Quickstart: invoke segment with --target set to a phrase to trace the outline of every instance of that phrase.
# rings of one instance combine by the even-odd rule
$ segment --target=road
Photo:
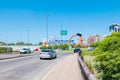
[[[48,71],[57,63],[61,60],[68,56],[69,55],[71,55],[71,53],[58,53],[58,58],[49,60],[50,59],[41,60],[39,59],[39,55],[36,55],[24,57],[16,58],[5,60],[0,61],[0,80],[41,80],[44,75],[45,77],[45,73],[46,75]]]

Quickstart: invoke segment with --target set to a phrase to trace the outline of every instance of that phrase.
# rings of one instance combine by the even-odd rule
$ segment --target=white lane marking
[[[45,77],[46,79],[48,75],[56,68],[59,63],[65,59],[64,57],[62,60],[61,60],[49,71],[41,80],[45,80]],[[40,77],[39,79],[34,79],[36,80],[40,80]],[[66,59],[68,57],[67,55]]]
[[[37,74],[36,76],[32,78],[32,80],[44,80],[56,68],[57,64],[59,64],[60,61],[61,61],[70,55],[65,56],[67,55],[57,58],[58,61],[57,61],[57,63],[53,65],[52,69],[50,68],[49,72],[45,72],[45,74],[43,74],[43,76],[41,77],[41,74]],[[45,75],[45,74],[47,74]],[[42,78],[42,79],[41,79]]]

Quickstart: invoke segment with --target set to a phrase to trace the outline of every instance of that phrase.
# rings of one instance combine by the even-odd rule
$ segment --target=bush
[[[39,48],[42,49],[52,49],[52,46],[45,47],[43,46]]]
[[[60,49],[64,50],[68,50],[69,48],[68,44],[61,44],[60,47]]]
[[[95,50],[94,53],[96,54],[95,63],[96,61],[95,65],[95,69],[96,69],[98,73],[98,77],[102,80],[119,80],[120,78],[120,38],[119,40],[120,36],[120,32],[116,33],[113,33],[105,38],[102,42],[100,42],[98,46]]]
[[[13,51],[12,48],[8,47],[10,48],[6,48],[7,50],[5,51],[9,52],[12,52]]]
[[[58,49],[59,47],[59,45],[55,45],[54,44],[53,49]]]
[[[104,53],[103,53],[97,56],[95,60],[96,60],[97,63],[96,63],[95,67],[99,74],[97,74],[101,76],[97,76],[103,80],[119,80],[120,78],[120,52],[111,53],[107,52],[106,52]]]
[[[62,44],[59,46],[57,45],[45,47],[43,46],[39,48],[42,49],[53,49],[51,48],[55,49],[58,49],[59,48],[63,50],[68,50],[69,48],[68,44]]]
[[[98,46],[100,42],[96,42],[94,43],[93,43],[89,46],[92,47],[98,47]]]
[[[0,47],[0,53],[8,53],[13,51],[11,47]]]

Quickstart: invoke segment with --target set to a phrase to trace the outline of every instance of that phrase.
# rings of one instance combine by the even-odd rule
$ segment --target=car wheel
[[[57,54],[56,53],[55,58],[57,58]]]
[[[43,58],[40,57],[41,61]]]

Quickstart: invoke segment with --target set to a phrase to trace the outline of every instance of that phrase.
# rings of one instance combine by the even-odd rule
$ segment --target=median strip
[[[38,53],[34,53],[32,54],[19,54],[14,56],[10,56],[6,57],[7,56],[3,57],[0,57],[0,60],[3,60],[15,58],[24,57],[29,56],[38,55]],[[11,53],[11,55],[12,55],[12,54]]]

